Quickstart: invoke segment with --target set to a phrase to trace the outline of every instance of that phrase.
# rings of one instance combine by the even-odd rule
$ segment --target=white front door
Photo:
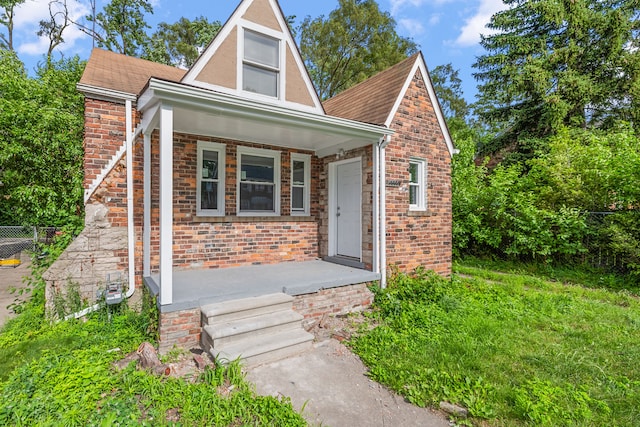
[[[360,158],[354,161],[341,163],[336,166],[336,187],[335,207],[336,225],[335,229],[336,237],[336,255],[361,260],[361,215],[362,171]]]

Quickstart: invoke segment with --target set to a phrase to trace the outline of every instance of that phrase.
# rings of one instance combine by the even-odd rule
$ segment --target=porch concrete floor
[[[302,262],[289,262],[277,264],[248,266],[217,269],[206,269],[173,271],[173,304],[159,306],[161,312],[172,312],[197,308],[206,304],[282,292],[291,295],[299,295],[342,286],[375,281],[380,279],[380,274],[360,269],[318,260]],[[144,278],[145,284],[154,295],[158,295],[160,282],[158,273]]]

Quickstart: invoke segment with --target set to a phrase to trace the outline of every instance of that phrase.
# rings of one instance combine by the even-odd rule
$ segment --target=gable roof
[[[327,100],[323,104],[327,114],[348,119],[379,125],[385,125],[392,109],[397,100],[411,70],[419,54],[415,54],[410,57],[391,67],[352,87]]]
[[[185,75],[181,82],[186,84],[257,101],[320,114],[324,114],[323,108],[290,30],[285,16],[277,0],[242,0],[233,13],[212,41]],[[245,31],[255,32],[279,42],[279,63],[278,74],[280,83],[277,97],[256,94],[243,89],[243,75]]]
[[[454,147],[442,110],[435,93],[422,53],[418,52],[410,57],[362,82],[344,91],[323,103],[326,113],[338,117],[389,127],[416,73],[420,71],[424,80],[427,91],[450,154],[454,155],[457,151]]]
[[[101,49],[94,48],[88,61],[79,83],[80,88],[92,87],[137,96],[144,88],[151,77],[177,82],[181,80],[187,71],[173,67]]]

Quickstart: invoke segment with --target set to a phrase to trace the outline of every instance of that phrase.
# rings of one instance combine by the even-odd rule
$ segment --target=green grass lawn
[[[456,275],[450,280],[419,273],[414,277],[398,276],[390,282],[388,289],[377,294],[374,315],[380,325],[352,340],[351,345],[369,367],[372,378],[389,386],[419,406],[436,406],[443,400],[469,408],[472,418],[462,422],[476,425],[621,426],[637,426],[640,419],[640,300],[629,291],[588,288],[524,274],[491,273],[481,268],[465,265],[456,268],[475,278],[466,278]]]
[[[195,384],[182,379],[162,378],[135,368],[134,364],[122,371],[117,371],[111,364],[137,348],[142,341],[154,341],[148,332],[153,323],[153,312],[144,310],[140,314],[123,307],[109,319],[103,311],[94,314],[86,322],[74,321],[51,325],[44,316],[42,289],[38,288],[32,300],[18,317],[9,322],[0,332],[0,425],[15,426],[158,426],[166,425],[206,426],[298,426],[307,424],[286,399],[257,396],[250,385],[244,379],[237,362],[226,368],[208,369]]]

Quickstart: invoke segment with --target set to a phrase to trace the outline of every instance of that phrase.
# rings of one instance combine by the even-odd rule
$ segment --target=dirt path
[[[21,264],[16,267],[6,267],[0,268],[0,327],[4,325],[6,321],[14,316],[13,312],[6,307],[15,302],[16,295],[10,293],[10,289],[15,288],[20,288],[24,286],[22,279],[25,276],[29,276],[31,272],[30,265],[31,264],[29,255],[23,251],[20,256]]]

